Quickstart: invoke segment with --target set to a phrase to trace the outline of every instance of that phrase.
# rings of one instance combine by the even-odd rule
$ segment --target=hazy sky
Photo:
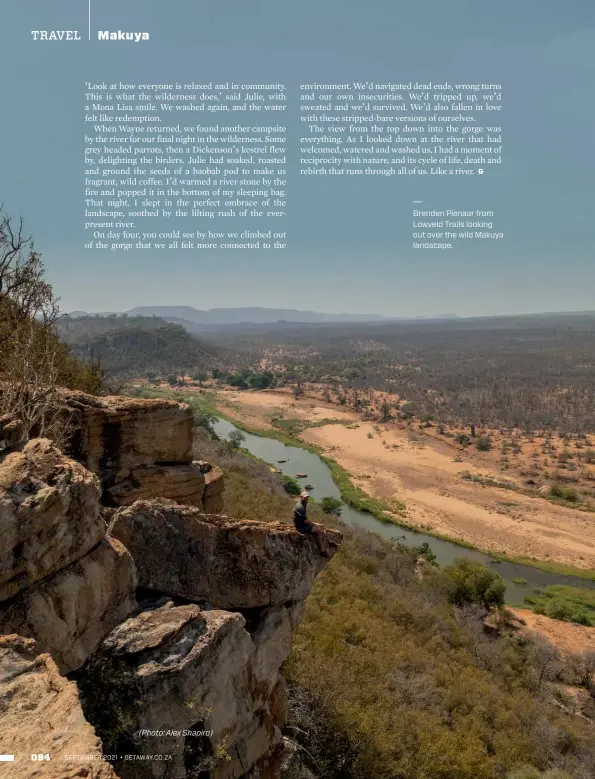
[[[121,310],[148,304],[183,304],[203,308],[226,306],[269,306],[410,316],[452,312],[462,315],[595,309],[595,154],[592,146],[595,135],[595,3],[591,0],[419,0],[407,3],[390,0],[302,0],[298,3],[253,0],[92,0],[94,38],[96,29],[150,31],[149,43],[87,42],[72,44],[32,43],[30,29],[78,29],[87,36],[87,0],[3,0],[0,48],[4,74],[0,200],[12,215],[22,214],[41,252],[64,309]],[[282,120],[297,125],[297,88],[301,82],[444,80],[503,84],[504,164],[479,179],[453,181],[453,177],[359,178],[302,177],[289,165],[289,250],[274,252],[100,252],[83,250],[83,169],[85,81],[175,81],[285,82],[296,95],[293,112]],[[411,200],[422,199],[425,207],[495,210],[506,240],[444,251],[411,249]]]

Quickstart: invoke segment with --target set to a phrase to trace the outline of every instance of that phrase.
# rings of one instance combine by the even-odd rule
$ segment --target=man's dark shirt
[[[301,533],[309,533],[313,532],[313,527],[307,518],[307,508],[300,499],[296,504],[292,513],[292,517],[294,525],[297,531]]]

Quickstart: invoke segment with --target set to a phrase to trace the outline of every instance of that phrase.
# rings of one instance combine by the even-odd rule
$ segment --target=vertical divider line
[[[91,0],[88,0],[88,36],[89,42],[91,39]]]

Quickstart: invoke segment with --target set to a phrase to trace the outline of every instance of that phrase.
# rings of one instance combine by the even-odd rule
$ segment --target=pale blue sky
[[[141,44],[86,41],[75,44],[32,43],[30,29],[78,29],[87,34],[87,0],[3,0],[0,42],[4,79],[0,197],[9,213],[24,215],[65,309],[120,310],[147,304],[181,304],[204,308],[253,305],[408,316],[452,312],[462,315],[594,309],[595,186],[595,106],[592,100],[595,77],[595,4],[590,0],[499,0],[421,0],[405,4],[391,0],[302,0],[297,4],[259,0],[93,0],[93,29],[149,30],[152,40]],[[84,248],[82,189],[85,80],[189,80],[284,82],[295,91],[302,81],[374,81],[445,80],[504,84],[504,164],[480,179],[453,182],[453,178],[358,180],[306,179],[289,166],[290,249],[283,252],[86,252]],[[425,206],[493,209],[507,238],[497,244],[476,243],[449,251],[417,251],[411,248],[411,200],[422,199]],[[296,127],[296,110],[285,118]]]

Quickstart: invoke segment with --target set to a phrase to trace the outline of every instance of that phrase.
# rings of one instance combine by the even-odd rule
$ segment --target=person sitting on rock
[[[319,528],[308,520],[307,515],[307,506],[310,495],[306,490],[301,492],[300,497],[293,510],[292,515],[292,520],[297,531],[302,534],[310,534],[319,532]]]

